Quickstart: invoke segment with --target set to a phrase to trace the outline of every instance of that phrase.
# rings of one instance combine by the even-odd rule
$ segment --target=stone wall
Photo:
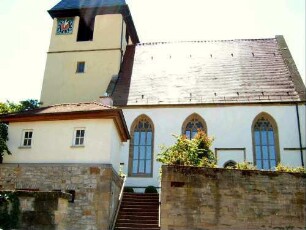
[[[66,229],[66,219],[68,207],[68,200],[70,200],[71,195],[67,193],[57,192],[45,192],[23,191],[0,191],[0,195],[4,196],[4,194],[14,198],[9,201],[3,202],[0,201],[0,211],[6,210],[6,212],[0,215],[9,215],[0,222],[0,228],[8,229],[21,229],[42,230],[40,229],[49,230],[62,230]],[[18,204],[15,203],[17,199],[18,200]],[[13,220],[14,223],[10,222]],[[5,206],[7,207],[5,210]]]
[[[115,209],[119,195],[120,189],[122,184],[122,180],[113,169],[111,165],[104,164],[0,164],[0,190],[13,190],[24,189],[44,191],[56,191],[69,192],[74,191],[75,195],[74,202],[69,203],[66,220],[68,226],[64,229],[85,230],[107,229],[109,225]]]
[[[185,229],[194,230],[227,230],[231,229],[236,230],[245,230],[250,229],[257,230],[270,229],[289,230],[306,229],[306,202],[305,198],[306,188],[306,174],[283,173],[268,171],[258,171],[222,169],[215,169],[188,167],[177,167],[163,166],[162,173],[161,218],[161,230],[181,230]]]

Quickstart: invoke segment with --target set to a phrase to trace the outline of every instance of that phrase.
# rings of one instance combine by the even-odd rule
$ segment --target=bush
[[[235,167],[235,169],[244,170],[254,170],[258,169],[251,163],[247,162],[239,162],[241,163],[237,163]]]
[[[216,167],[216,159],[214,154],[210,148],[213,142],[213,138],[208,137],[204,131],[199,130],[197,134],[193,139],[189,140],[185,135],[179,136],[175,136],[177,139],[176,143],[172,146],[169,147],[161,146],[162,152],[157,155],[157,161],[167,165],[176,165],[191,166],[212,167],[212,168]]]
[[[130,193],[134,193],[134,189],[130,187],[124,187],[124,192]]]
[[[292,167],[284,165],[280,163],[275,167],[275,169],[276,171],[281,172],[285,172],[300,173],[306,173],[306,169],[302,167]]]
[[[158,193],[157,189],[153,186],[148,186],[147,188],[146,186],[145,193],[154,193],[154,194]]]

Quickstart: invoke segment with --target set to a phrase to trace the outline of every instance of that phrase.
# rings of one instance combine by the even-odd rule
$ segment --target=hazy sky
[[[129,5],[139,37],[141,42],[158,41],[205,40],[243,38],[268,38],[277,35],[284,35],[300,73],[305,83],[305,0],[175,0],[125,0]],[[60,0],[0,0],[0,26],[2,30],[0,38],[0,101],[16,101],[32,98],[39,100],[43,77],[52,24],[52,20],[46,11],[56,4]]]

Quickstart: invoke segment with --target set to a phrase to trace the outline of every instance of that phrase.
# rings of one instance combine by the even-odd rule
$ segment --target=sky
[[[141,42],[199,40],[210,40],[244,38],[272,38],[276,35],[284,35],[285,39],[301,75],[305,83],[305,0],[190,0],[186,1],[180,0],[126,0],[129,7]],[[0,0],[0,26],[2,30],[0,38],[0,101],[4,102],[7,100],[15,102],[28,99],[39,99],[43,78],[52,25],[52,20],[47,11],[60,1],[58,0]]]

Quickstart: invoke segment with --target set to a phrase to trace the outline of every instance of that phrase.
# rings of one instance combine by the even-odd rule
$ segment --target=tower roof
[[[50,11],[59,10],[77,9],[90,8],[95,8],[106,7],[115,6],[126,5],[126,4],[125,0],[61,0],[58,4],[53,7]]]
[[[73,17],[77,16],[84,17],[99,15],[110,14],[121,14],[127,26],[128,31],[132,41],[135,44],[140,42],[129,8],[125,1],[126,0],[61,0],[60,2],[48,11],[52,18],[67,17]]]

